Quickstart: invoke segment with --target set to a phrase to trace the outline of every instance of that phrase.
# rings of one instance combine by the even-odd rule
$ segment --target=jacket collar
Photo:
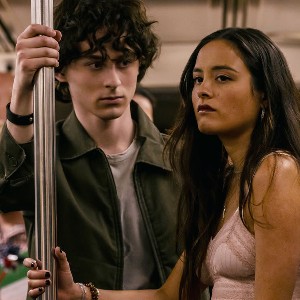
[[[139,106],[132,100],[130,105],[131,109],[131,114],[137,125],[137,139],[141,141],[141,148],[137,158],[137,163],[147,163],[167,170],[171,169],[168,163],[164,161],[162,155],[164,144],[164,135],[160,133],[156,127]],[[59,157],[63,160],[67,160],[76,158],[96,149],[98,148],[95,143],[91,138],[78,120],[73,110],[72,112],[66,120],[57,122],[58,145]]]

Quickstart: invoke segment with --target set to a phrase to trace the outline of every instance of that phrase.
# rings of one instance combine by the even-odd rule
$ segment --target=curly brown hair
[[[160,46],[158,36],[152,31],[152,25],[157,22],[148,19],[146,13],[146,8],[141,0],[63,0],[55,7],[54,16],[54,28],[62,32],[62,39],[60,43],[60,65],[56,68],[56,72],[60,72],[74,60],[85,55],[100,51],[104,58],[106,54],[103,44],[108,42],[112,42],[114,49],[124,52],[128,50],[125,45],[133,51],[135,56],[139,61],[139,74],[137,80],[139,83],[144,76],[147,70],[152,64],[153,60],[158,56]],[[67,84],[57,82],[56,87],[56,98],[61,101],[66,102],[70,102],[71,98]],[[89,42],[90,46],[88,53],[82,53],[79,49],[79,43],[86,40]],[[99,39],[96,38],[97,31],[104,28],[107,34]]]

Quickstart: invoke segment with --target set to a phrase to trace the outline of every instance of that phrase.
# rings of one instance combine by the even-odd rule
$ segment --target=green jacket
[[[109,164],[103,151],[97,147],[81,125],[73,112],[66,120],[57,123],[57,162],[56,166],[57,212],[57,231],[58,244],[68,255],[75,282],[93,282],[98,288],[113,289],[122,289],[123,259],[123,248],[121,223],[117,202],[117,192]],[[173,177],[170,167],[163,161],[162,154],[164,143],[164,137],[136,104],[132,102],[131,107],[132,116],[139,126],[137,134],[142,143],[134,169],[134,182],[140,207],[152,248],[157,268],[157,275],[149,285],[149,288],[159,287],[167,277],[178,259],[175,242],[177,201],[179,194],[178,184]],[[4,212],[19,210],[23,211],[28,239],[30,256],[34,258],[34,196],[33,141],[27,144],[17,145],[5,126],[1,134],[0,147],[0,210]]]

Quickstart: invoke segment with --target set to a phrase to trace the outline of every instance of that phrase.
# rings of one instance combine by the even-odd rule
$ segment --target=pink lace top
[[[237,210],[229,220],[225,224],[209,244],[206,260],[202,268],[201,281],[205,284],[213,286],[212,300],[232,300],[236,299],[243,300],[247,300],[254,299],[255,260],[255,240],[253,235],[246,229],[241,220]],[[299,265],[297,281],[292,299],[300,299],[300,267]]]

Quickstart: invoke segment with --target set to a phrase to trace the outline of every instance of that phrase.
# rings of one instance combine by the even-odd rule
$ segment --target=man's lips
[[[197,109],[198,112],[210,112],[215,111],[213,108],[208,105],[199,105]]]
[[[108,97],[103,97],[99,99],[102,100],[106,100],[110,101],[122,99],[124,97],[122,96],[106,96]]]

